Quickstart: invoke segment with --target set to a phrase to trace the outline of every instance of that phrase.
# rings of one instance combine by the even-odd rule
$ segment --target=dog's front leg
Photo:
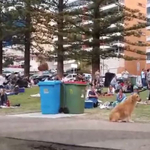
[[[127,122],[131,123],[135,123],[134,122],[131,118],[131,116],[130,116],[127,118]]]

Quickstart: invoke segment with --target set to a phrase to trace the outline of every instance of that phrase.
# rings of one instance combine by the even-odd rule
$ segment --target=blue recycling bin
[[[39,82],[40,92],[41,104],[41,108],[42,114],[57,114],[59,113],[60,103],[60,98],[61,82],[59,81],[46,81],[42,82]]]

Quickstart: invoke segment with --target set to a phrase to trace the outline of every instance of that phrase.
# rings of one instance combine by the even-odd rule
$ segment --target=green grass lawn
[[[40,98],[36,98],[30,97],[30,95],[39,93],[39,89],[38,87],[34,87],[32,88],[26,89],[25,93],[24,93],[17,95],[13,96],[9,96],[9,98],[11,105],[14,105],[20,102],[21,106],[20,108],[12,109],[0,109],[0,115],[12,114],[21,113],[39,112],[40,112]],[[138,105],[138,106],[135,110],[133,114],[133,118],[135,121],[144,122],[150,122],[150,105]],[[100,108],[96,108],[94,109],[86,109],[85,111],[86,115],[82,117],[85,117],[83,118],[98,119],[104,119],[108,120],[108,115],[109,117],[110,110],[101,110]],[[115,100],[115,96],[113,97],[102,97],[100,98],[103,102],[108,101],[113,101]],[[148,93],[148,91],[143,91],[145,92],[140,93],[142,100],[146,100]]]
[[[143,105],[139,104],[135,109],[132,118],[133,116],[133,120],[135,120],[137,122],[150,122],[150,105]],[[110,110],[102,109],[102,110],[99,108],[95,108],[97,109],[87,109],[84,111],[88,114],[88,118],[95,119],[105,119],[103,120],[107,119],[107,121],[109,116]],[[111,97],[100,97],[100,100],[104,101],[102,102],[109,101],[115,101],[116,96],[115,98],[115,96]],[[146,101],[148,95],[148,91],[145,91],[140,93],[140,97],[141,97],[143,101]]]
[[[0,114],[14,114],[19,113],[34,112],[40,111],[40,98],[36,98],[30,97],[30,95],[39,93],[39,88],[37,87],[32,87],[34,88],[29,88],[25,90],[25,93],[22,93],[18,95],[13,96],[9,96],[8,98],[10,101],[11,105],[14,105],[20,103],[21,105],[21,107],[13,109],[0,109]]]

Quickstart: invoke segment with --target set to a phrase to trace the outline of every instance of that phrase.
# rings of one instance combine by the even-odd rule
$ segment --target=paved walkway
[[[82,120],[79,118],[67,118],[59,119],[29,118],[9,117],[0,117],[0,137],[10,137],[22,139],[36,140],[40,141],[53,142],[80,145],[85,146],[111,148],[125,150],[150,150],[150,124],[136,123],[111,123],[106,121],[94,120]]]

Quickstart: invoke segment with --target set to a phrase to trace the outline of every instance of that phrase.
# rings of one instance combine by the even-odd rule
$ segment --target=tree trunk
[[[0,41],[0,74],[2,74],[3,64],[3,48],[2,41]]]
[[[29,78],[30,74],[30,44],[31,46],[30,39],[30,33],[28,30],[25,34],[25,52],[24,56],[25,58],[24,71],[25,76],[28,76]]]
[[[61,78],[63,77],[64,70],[64,66],[63,62],[64,60],[64,56],[63,41],[63,34],[62,36],[63,30],[63,20],[64,20],[62,15],[61,13],[57,22],[58,26],[58,34],[59,32],[58,37],[58,44],[57,59],[57,73],[60,79]],[[59,0],[59,4],[58,8],[60,14],[61,12],[62,14],[64,6],[63,4],[63,0]]]
[[[100,57],[96,56],[93,55],[92,58],[92,77],[94,80],[95,76],[95,72],[98,70],[100,70]]]
[[[100,41],[99,43],[100,35],[99,21],[100,15],[99,4],[98,0],[97,3],[95,0],[94,5],[95,5],[94,10],[94,14],[93,29],[93,37],[92,35],[93,39],[93,43],[92,56],[92,77],[94,80],[95,76],[95,73],[98,69],[100,72]]]
[[[57,64],[57,72],[58,76],[62,79],[64,70],[64,66],[63,61],[64,60],[62,55],[59,55],[58,53]]]
[[[28,77],[30,76],[30,54],[31,40],[31,22],[30,7],[31,7],[30,4],[31,6],[30,0],[27,2],[26,3],[26,10],[27,8],[26,12],[27,10],[26,15],[26,25],[27,31],[25,33],[25,53],[24,55],[25,59],[24,68],[24,72],[25,76],[29,76]]]

